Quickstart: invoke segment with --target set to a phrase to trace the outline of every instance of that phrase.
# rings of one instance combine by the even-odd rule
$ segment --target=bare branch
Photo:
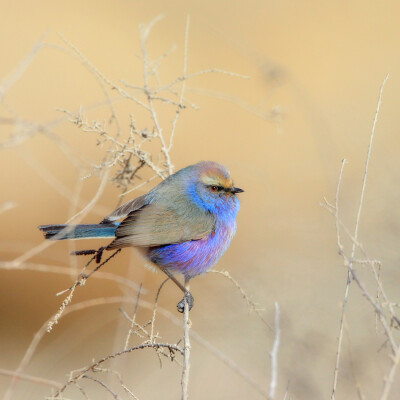
[[[21,77],[31,63],[34,58],[40,49],[43,48],[43,40],[44,36],[36,43],[28,54],[20,63],[10,75],[0,83],[0,101],[2,101],[5,94]]]
[[[188,390],[190,367],[190,355],[191,349],[190,338],[190,334],[191,322],[189,318],[189,305],[187,301],[185,301],[183,317],[183,321],[184,327],[183,325],[184,335],[184,352],[181,386],[182,384],[182,391],[181,400],[188,400]],[[190,289],[189,284],[189,279],[185,279],[185,289],[188,293]]]
[[[234,285],[239,291],[249,307],[252,311],[254,311],[261,321],[272,331],[273,331],[273,329],[269,323],[265,320],[260,311],[261,311],[258,307],[257,305],[244,290],[238,282],[231,275],[228,271],[224,271],[212,270],[210,272],[216,273],[221,275],[225,277],[234,284]]]
[[[7,376],[24,380],[29,381],[36,384],[41,384],[52,387],[57,388],[61,388],[62,384],[58,382],[40,377],[35,376],[15,371],[12,371],[0,368],[0,375]]]
[[[139,303],[140,296],[141,292],[142,284],[140,284],[139,289],[136,300],[133,316],[132,317],[130,329],[129,329],[125,343],[124,349],[126,350],[129,346],[129,341],[132,334],[135,323],[136,316]]]
[[[54,398],[59,397],[62,392],[71,384],[75,382],[80,380],[86,373],[100,366],[105,362],[109,360],[134,351],[139,350],[150,348],[158,349],[161,348],[166,348],[172,353],[177,352],[184,355],[184,350],[180,347],[176,345],[165,343],[143,343],[143,344],[126,349],[109,355],[101,359],[87,367],[82,370],[79,374],[72,378],[57,391],[53,397]]]
[[[279,316],[280,312],[279,311],[279,306],[277,302],[274,303],[275,311],[275,321],[274,326],[275,334],[273,346],[270,353],[271,367],[270,380],[268,398],[269,400],[273,400],[275,397],[275,393],[277,385],[278,371],[278,353],[280,342],[280,335]]]
[[[345,292],[342,307],[342,312],[339,332],[338,345],[335,365],[333,385],[331,396],[331,400],[335,400],[335,394],[337,386],[343,335],[343,331],[345,311],[349,296],[349,290],[352,277],[357,283],[362,292],[373,306],[378,315],[392,346],[392,350],[396,355],[397,346],[394,341],[387,323],[380,308],[368,292],[363,284],[359,280],[353,268],[353,261],[355,257],[355,253],[357,248],[359,224],[364,200],[367,179],[374,135],[382,99],[383,90],[389,75],[387,75],[381,85],[375,114],[370,137],[367,153],[360,198],[356,219],[352,244],[351,256],[347,258],[343,251],[343,246],[340,241],[339,196],[339,191],[342,178],[343,170],[346,160],[343,160],[336,192],[335,205],[334,211],[339,251],[343,258],[345,266],[348,268]]]

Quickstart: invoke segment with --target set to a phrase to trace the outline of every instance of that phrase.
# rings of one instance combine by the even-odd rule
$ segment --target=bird
[[[229,171],[222,165],[213,161],[201,161],[184,168],[169,176],[147,193],[122,205],[97,224],[59,225],[42,225],[38,227],[44,234],[46,239],[54,240],[112,238],[112,242],[98,250],[114,250],[130,247],[138,248],[148,261],[160,269],[177,284],[184,294],[184,298],[178,304],[178,311],[183,312],[186,301],[191,310],[194,301],[193,297],[175,277],[176,274],[183,274],[186,283],[193,278],[210,270],[227,250],[236,231],[236,218],[239,208],[239,202],[236,195],[245,191],[234,186]],[[75,254],[91,254],[83,251]]]

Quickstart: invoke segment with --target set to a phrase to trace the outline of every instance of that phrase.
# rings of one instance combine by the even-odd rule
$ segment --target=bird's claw
[[[185,303],[187,302],[189,308],[189,312],[191,310],[194,304],[194,299],[190,292],[188,291],[187,291],[184,296],[182,300],[177,304],[177,308],[180,313],[183,313],[184,311]]]

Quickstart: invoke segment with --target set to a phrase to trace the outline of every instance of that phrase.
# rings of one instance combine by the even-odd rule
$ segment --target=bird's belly
[[[148,251],[147,257],[154,263],[163,268],[166,268],[171,271],[184,274],[186,278],[191,278],[196,275],[209,271],[223,254],[229,245],[232,238],[235,232],[235,226],[223,226],[218,228],[215,232],[202,239],[175,244],[167,245],[151,248]]]

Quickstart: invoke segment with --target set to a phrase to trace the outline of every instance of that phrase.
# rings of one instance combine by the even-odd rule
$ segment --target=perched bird
[[[168,275],[185,292],[185,297],[178,305],[178,311],[183,312],[184,301],[189,302],[189,309],[193,304],[193,298],[173,275],[180,272],[188,280],[211,269],[227,249],[236,230],[236,216],[240,206],[236,194],[244,191],[234,186],[226,167],[215,162],[203,161],[182,169],[167,178],[146,194],[130,201],[118,208],[98,224],[64,225],[44,225],[39,227],[45,234],[46,239],[58,240],[69,239],[115,238],[110,244],[102,249],[111,250],[127,247],[136,247],[141,249],[146,258]]]

